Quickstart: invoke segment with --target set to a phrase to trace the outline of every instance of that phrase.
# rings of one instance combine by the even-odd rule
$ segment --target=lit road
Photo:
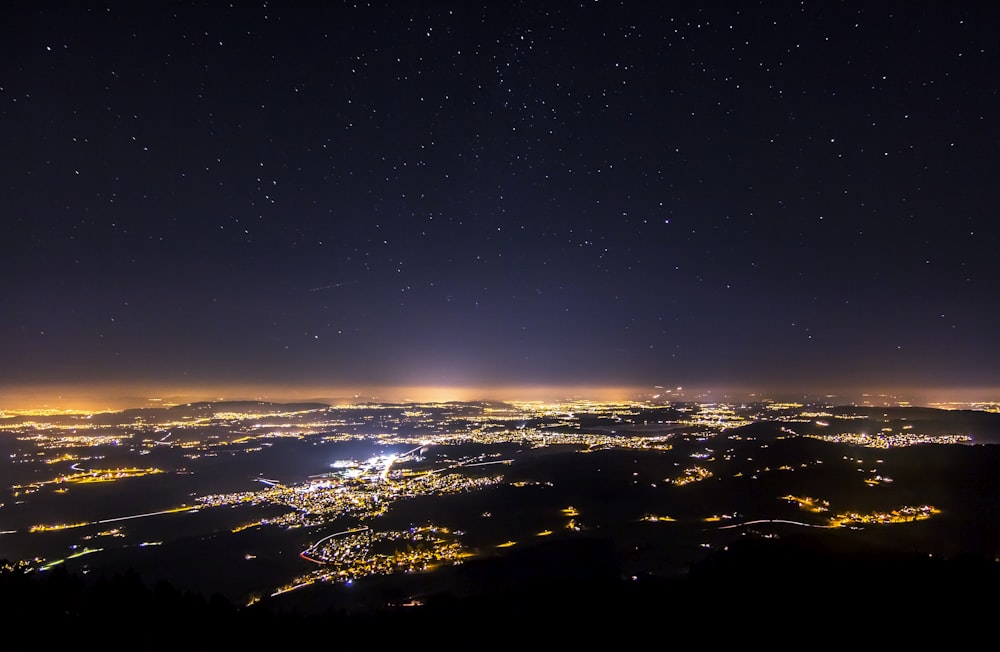
[[[767,523],[780,523],[806,527],[820,528],[825,529],[830,529],[834,527],[829,525],[821,525],[782,519],[759,519],[757,520],[719,527],[715,529],[721,530],[737,528],[758,524]]]
[[[198,504],[194,506],[185,506],[164,510],[134,515],[98,520],[91,523],[93,524],[103,524],[143,518],[165,514],[196,511],[204,507]]]
[[[426,446],[431,445],[428,443],[421,443],[421,444],[410,450],[400,455],[391,455],[387,457],[386,464],[381,476],[383,482],[387,482],[389,478],[389,474],[391,467],[395,461],[403,460],[412,455]]]

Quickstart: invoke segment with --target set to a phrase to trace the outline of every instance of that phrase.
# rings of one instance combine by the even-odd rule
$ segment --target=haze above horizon
[[[452,387],[432,386],[398,386],[366,387],[228,385],[189,387],[173,385],[103,385],[0,387],[0,411],[115,411],[133,408],[165,407],[200,402],[324,403],[335,406],[378,403],[389,404],[419,404],[490,401],[558,404],[575,402],[656,404],[679,403],[710,403],[797,402],[807,404],[929,407],[967,409],[992,409],[1000,404],[1000,388],[841,388],[836,391],[797,391],[785,389],[757,390],[733,387],[553,386]]]

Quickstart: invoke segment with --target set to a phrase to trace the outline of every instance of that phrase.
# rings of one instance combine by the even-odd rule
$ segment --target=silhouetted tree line
[[[58,644],[72,645],[74,649],[196,649],[326,644],[330,647],[361,645],[435,647],[448,641],[465,647],[554,642],[592,643],[596,636],[627,637],[623,641],[649,636],[669,636],[670,642],[727,642],[800,630],[805,622],[821,638],[865,624],[867,634],[889,642],[920,641],[929,632],[946,633],[954,641],[992,627],[1000,584],[1000,563],[973,556],[945,560],[918,553],[869,548],[826,536],[773,540],[747,539],[693,567],[685,578],[609,578],[606,573],[585,573],[579,578],[548,574],[534,578],[522,572],[479,591],[423,596],[423,607],[384,607],[365,612],[333,611],[315,616],[280,610],[267,599],[251,607],[239,607],[220,595],[207,596],[179,590],[164,581],[148,587],[134,571],[91,581],[61,569],[29,573],[0,562],[0,606],[7,634],[0,649],[47,649]]]

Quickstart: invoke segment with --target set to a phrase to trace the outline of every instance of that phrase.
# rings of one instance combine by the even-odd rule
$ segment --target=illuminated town
[[[565,402],[298,404],[255,402],[193,403],[116,412],[5,411],[0,417],[6,484],[0,506],[0,556],[28,572],[44,572],[62,563],[86,573],[101,570],[103,558],[121,555],[133,562],[166,554],[194,535],[220,542],[221,565],[241,569],[250,585],[233,597],[247,604],[285,596],[306,587],[354,584],[375,577],[424,575],[529,548],[538,541],[600,536],[614,539],[623,575],[670,573],[747,536],[779,537],[803,528],[838,529],[881,539],[907,536],[905,531],[962,507],[920,485],[901,454],[930,447],[969,448],[985,441],[940,410],[929,420],[907,410],[789,403],[605,402],[574,400]],[[253,573],[267,558],[281,572]]]

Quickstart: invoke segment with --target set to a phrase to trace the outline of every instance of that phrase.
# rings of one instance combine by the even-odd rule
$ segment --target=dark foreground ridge
[[[389,599],[382,608],[361,612],[331,610],[317,615],[281,609],[265,601],[251,607],[237,607],[223,597],[181,592],[164,581],[148,587],[134,571],[95,581],[60,570],[32,575],[6,564],[0,576],[0,602],[9,631],[34,632],[18,644],[8,639],[3,649],[37,649],[39,645],[72,644],[75,649],[95,649],[116,640],[118,649],[150,650],[323,643],[346,645],[402,645],[423,649],[447,639],[472,647],[560,640],[585,643],[593,636],[610,636],[625,640],[667,636],[672,642],[718,642],[789,634],[807,625],[813,636],[864,627],[865,637],[888,641],[917,640],[931,632],[957,640],[990,627],[994,592],[1000,585],[1000,564],[980,557],[938,559],[919,553],[866,547],[844,538],[799,536],[779,540],[743,540],[690,569],[682,578],[621,578],[613,575],[607,548],[599,539],[564,551],[549,545],[497,562],[470,565],[460,591],[424,596],[419,606],[407,606],[407,600]],[[574,577],[566,574],[561,554],[574,563],[595,562]]]

